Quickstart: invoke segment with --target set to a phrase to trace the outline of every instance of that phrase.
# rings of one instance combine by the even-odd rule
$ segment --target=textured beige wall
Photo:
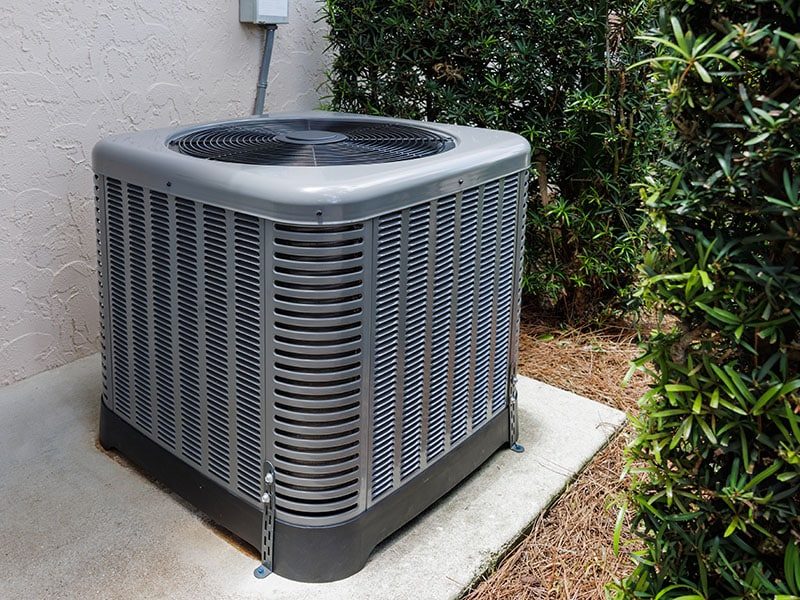
[[[98,327],[92,186],[90,157],[93,144],[107,134],[249,114],[252,108],[263,35],[258,27],[238,23],[238,0],[58,0],[6,0],[0,4],[0,386],[87,355],[98,348]],[[323,74],[324,25],[316,22],[318,5],[315,0],[291,0],[290,23],[278,29],[267,100],[269,111],[316,108]]]

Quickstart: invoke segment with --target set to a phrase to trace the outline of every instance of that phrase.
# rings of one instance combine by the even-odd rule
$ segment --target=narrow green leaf
[[[689,418],[684,419],[681,424],[676,431],[671,440],[669,447],[671,449],[673,449],[680,443],[681,439],[686,439],[691,432],[692,418],[688,417]]]
[[[712,409],[718,408],[719,404],[720,397],[718,388],[714,388],[712,392],[711,397],[709,404]]]
[[[739,325],[741,321],[739,317],[727,310],[715,307],[711,307],[701,302],[695,304],[710,316],[726,324],[735,325]]]
[[[705,597],[700,594],[700,592],[693,587],[681,584],[673,584],[662,589],[659,593],[654,596],[653,600],[664,600],[669,593],[669,600],[706,600]],[[675,597],[671,595],[671,593],[679,590],[686,590],[692,592],[692,594]]]
[[[759,143],[765,140],[771,136],[771,132],[764,132],[744,142],[744,146],[751,146]]]
[[[784,576],[788,587],[792,594],[800,594],[800,550],[796,541],[790,541],[786,547],[784,557]]]
[[[795,438],[795,441],[800,440],[800,416],[794,413],[793,408],[789,402],[785,401],[784,403],[785,411],[789,425]]]
[[[769,388],[761,395],[753,407],[752,414],[757,415],[761,414],[762,410],[767,404],[771,400],[775,397],[780,397],[779,395],[783,386],[780,384],[775,384]]]
[[[671,24],[675,38],[679,45],[682,49],[686,49],[686,37],[683,32],[680,22],[677,17],[673,16],[670,19]]]
[[[777,460],[767,468],[761,471],[748,482],[742,489],[743,491],[747,491],[755,487],[760,483],[777,472],[784,465],[783,461]]]
[[[726,529],[723,535],[726,538],[733,534],[737,530],[739,521],[737,516],[734,516],[731,522]]]
[[[728,364],[723,368],[738,392],[738,397],[751,403],[755,404],[755,398],[750,390],[741,377],[739,373],[730,366]]]
[[[708,83],[712,83],[712,79],[708,71],[704,68],[700,62],[695,62],[694,65],[695,69],[703,82]]]
[[[666,384],[664,387],[666,391],[671,392],[693,392],[697,390],[693,387],[686,384]]]
[[[621,534],[627,509],[627,503],[623,503],[620,507],[618,511],[613,532],[612,544],[614,555],[619,557]]]
[[[699,417],[695,417],[696,421],[705,435],[712,444],[717,444],[717,438],[713,431],[706,421],[706,420]]]

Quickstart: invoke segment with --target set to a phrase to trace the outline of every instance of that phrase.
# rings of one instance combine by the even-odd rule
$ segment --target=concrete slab
[[[478,473],[378,548],[363,571],[343,581],[327,584],[300,584],[272,575],[261,581],[251,576],[257,557],[231,543],[186,504],[127,466],[124,460],[99,450],[96,444],[99,389],[99,360],[95,355],[0,390],[0,598],[158,598],[403,600],[456,598],[563,488],[570,478],[599,450],[624,420],[617,410],[526,378],[520,380],[521,443],[526,446],[526,453],[498,452]]]

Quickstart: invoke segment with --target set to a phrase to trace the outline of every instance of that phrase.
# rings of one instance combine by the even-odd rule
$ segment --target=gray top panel
[[[93,150],[93,165],[96,173],[166,193],[283,222],[308,223],[335,223],[365,220],[396,209],[450,194],[505,175],[526,169],[529,164],[529,145],[525,139],[513,133],[466,127],[314,111],[315,112],[270,115],[274,118],[374,119],[421,125],[455,138],[455,148],[437,155],[417,159],[372,165],[306,166],[268,166],[227,163],[184,155],[169,149],[167,144],[171,138],[208,125],[180,128],[171,128],[115,135],[98,143]],[[265,117],[252,117],[224,123],[247,122]]]

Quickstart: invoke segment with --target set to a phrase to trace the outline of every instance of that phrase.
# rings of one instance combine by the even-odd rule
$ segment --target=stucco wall
[[[62,0],[50,2],[15,0],[0,3],[0,386],[92,353],[98,348],[98,321],[92,187],[90,156],[93,144],[105,135],[121,131],[191,123],[251,113],[263,36],[258,27],[238,23],[238,0],[93,0]],[[323,76],[324,25],[316,22],[318,6],[314,0],[291,0],[290,23],[278,29],[267,99],[268,110],[316,108]]]

